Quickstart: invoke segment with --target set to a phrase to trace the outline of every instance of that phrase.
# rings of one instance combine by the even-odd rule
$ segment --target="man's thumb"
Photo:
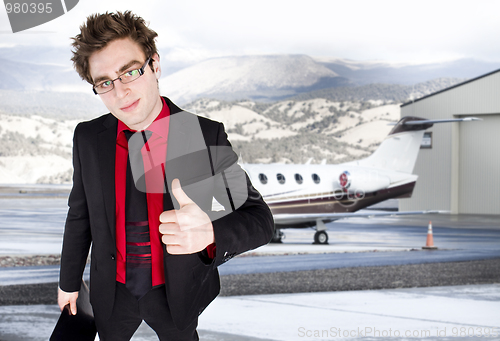
[[[179,179],[175,178],[172,182],[172,192],[174,196],[178,202],[181,208],[186,205],[193,203],[193,202],[182,189],[181,186]]]
[[[77,310],[76,301],[71,301],[70,303],[70,307],[71,313],[72,315],[76,315],[77,314]]]

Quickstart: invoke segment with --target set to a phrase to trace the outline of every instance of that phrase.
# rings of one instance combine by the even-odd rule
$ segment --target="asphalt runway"
[[[486,216],[435,214],[431,215],[345,219],[327,224],[330,245],[312,245],[314,229],[284,229],[286,237],[282,244],[270,244],[236,258],[218,268],[221,276],[235,278],[239,276],[257,274],[272,274],[288,272],[299,278],[304,271],[335,271],[342,268],[393,267],[422,264],[447,263],[493,260],[487,264],[495,264],[495,260],[500,260],[500,216]],[[0,255],[10,252],[19,257],[29,254],[59,254],[66,208],[66,199],[0,199]],[[29,285],[47,284],[51,288],[58,280],[58,265],[51,266],[17,267],[0,267],[0,288],[14,294],[7,301],[16,303],[14,289]],[[436,250],[421,250],[426,240],[428,223],[432,220]],[[0,304],[5,304],[7,299],[4,294],[0,299]],[[460,284],[463,280],[456,283],[447,281],[447,285]],[[296,287],[297,292],[304,292],[304,288]],[[83,279],[88,280],[88,267]],[[22,299],[26,300],[26,295],[18,294]],[[370,289],[381,285],[375,285],[363,289]],[[50,302],[47,297],[40,302]],[[360,272],[368,270],[358,269],[353,271]],[[360,288],[358,284],[353,285]]]
[[[467,300],[460,301],[460,309],[477,308],[472,301],[484,299],[484,292],[495,292],[484,302],[485,319],[492,314],[498,314],[500,273],[500,216],[435,215],[343,220],[327,224],[330,245],[312,245],[314,231],[310,229],[285,230],[286,238],[282,244],[271,244],[234,259],[220,267],[222,287],[221,295],[210,307],[214,306],[214,312],[228,314],[227,321],[239,326],[234,332],[208,317],[200,320],[200,336],[206,340],[314,340],[300,334],[309,331],[307,325],[316,325],[317,321],[299,312],[317,308],[321,319],[321,303],[315,297],[328,293],[324,300],[332,303],[346,293],[373,294],[386,290],[388,297],[398,297],[387,309],[396,311],[397,304],[407,304],[408,309],[420,309],[422,317],[415,317],[415,327],[431,323],[437,335],[451,311],[443,310],[443,316],[434,317],[425,322],[425,309],[410,299],[424,288],[435,288],[452,300],[456,293],[472,288],[477,288]],[[55,300],[58,266],[53,266],[0,268],[0,341],[46,340],[58,314]],[[60,248],[65,210],[63,199],[34,200],[30,199],[0,200],[0,255],[58,254]],[[288,315],[291,308],[296,316],[285,319],[296,323],[293,337],[278,328],[265,333],[232,319],[233,315],[248,314],[260,322],[256,314],[259,309],[267,309],[269,301],[280,302],[281,310],[260,312],[272,320],[274,314]],[[436,250],[421,250],[425,244],[429,220],[432,220]],[[342,311],[331,308],[325,314],[341,324],[354,326],[336,312]],[[151,330],[143,325],[133,340],[147,340],[152,338]],[[387,313],[385,326],[398,325],[402,315]],[[477,321],[471,325],[479,328],[499,328],[499,323]],[[24,333],[28,326],[35,324],[43,332],[40,337]],[[467,317],[456,318],[456,327],[471,324]],[[308,306],[296,303],[308,296],[312,303]],[[452,335],[449,329],[448,336],[460,339],[460,335]],[[269,324],[262,323],[261,328],[271,328]],[[362,321],[367,312],[357,317]],[[348,303],[344,310],[351,310]]]
[[[329,245],[311,245],[314,233],[313,229],[293,229],[285,230],[286,238],[282,244],[270,244],[236,258],[219,267],[220,275],[238,275],[258,273],[292,272],[357,267],[390,266],[450,262],[461,262],[494,259],[500,259],[500,216],[465,216],[433,215],[422,216],[345,220],[327,224],[330,241]],[[0,268],[0,286],[47,283],[56,283],[58,279],[58,266],[46,266]],[[23,228],[16,235],[15,228],[11,228],[8,238],[19,242],[10,245],[22,245],[22,249],[17,249],[17,254],[26,254],[34,242],[30,239],[20,242],[28,232]],[[45,250],[45,246],[37,246],[46,252],[59,253],[62,231],[58,233],[53,226],[44,237],[49,239],[49,245],[57,244],[53,249]],[[422,250],[426,240],[428,222],[433,217],[434,242],[438,250]],[[44,205],[42,210],[50,212],[49,218],[55,213]],[[30,214],[18,214],[23,221]],[[8,217],[12,220],[15,215],[10,212]],[[84,277],[88,280],[88,267]],[[66,214],[61,210],[58,214]],[[38,229],[37,234],[43,233]]]

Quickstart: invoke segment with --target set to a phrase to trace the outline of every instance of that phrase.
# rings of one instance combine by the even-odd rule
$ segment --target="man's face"
[[[144,130],[155,120],[162,108],[162,102],[159,93],[157,81],[161,73],[159,57],[156,53],[152,56],[155,73],[148,64],[142,76],[130,83],[122,84],[120,80],[114,81],[114,89],[106,93],[99,95],[103,102],[111,113],[133,130]],[[111,41],[105,48],[92,54],[89,60],[90,73],[95,85],[107,80],[113,80],[128,71],[141,68],[147,58],[138,44],[129,38]]]

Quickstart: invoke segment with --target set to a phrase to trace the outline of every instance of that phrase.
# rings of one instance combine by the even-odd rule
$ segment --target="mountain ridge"
[[[244,162],[273,163],[303,163],[312,157],[317,164],[324,159],[331,164],[354,160],[369,155],[385,137],[392,127],[387,123],[399,120],[401,103],[436,92],[499,68],[500,64],[464,60],[451,63],[424,65],[392,65],[382,62],[360,62],[337,59],[315,58],[305,55],[269,55],[261,56],[222,57],[189,66],[160,78],[160,92],[187,109],[224,123],[230,140],[236,152],[242,155]],[[0,48],[0,62],[4,67],[0,73],[0,183],[66,183],[71,181],[71,136],[78,121],[96,117],[109,112],[100,99],[92,93],[91,86],[80,79],[64,55],[58,54],[61,50],[47,48],[37,51]],[[16,53],[20,51],[24,53],[16,60]]]
[[[210,97],[229,101],[243,99],[272,102],[327,89],[344,88],[344,92],[351,87],[355,88],[375,84],[399,85],[410,86],[436,79],[445,78],[462,80],[479,76],[500,68],[500,63],[489,62],[470,59],[461,59],[442,63],[414,64],[392,64],[382,61],[355,61],[330,57],[313,57],[303,54],[265,55],[231,56],[213,58],[192,64],[170,73],[171,68],[163,61],[163,74],[159,81],[161,91],[177,103],[186,104],[199,98]],[[37,46],[37,47],[16,46],[0,48],[0,63],[4,66],[0,72],[3,81],[0,88],[5,90],[92,93],[90,85],[80,79],[72,66],[70,49]],[[401,92],[401,89],[389,87],[391,91]],[[400,94],[394,100],[404,100]],[[354,90],[366,91],[366,87]],[[430,91],[421,91],[427,95]]]

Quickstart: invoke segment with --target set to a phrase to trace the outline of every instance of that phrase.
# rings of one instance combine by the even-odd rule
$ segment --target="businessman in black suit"
[[[236,162],[237,158],[230,145],[222,124],[183,111],[167,98],[160,96],[158,86],[161,70],[154,40],[157,34],[145,26],[144,20],[129,12],[91,15],[74,40],[73,62],[78,73],[92,86],[111,113],[88,122],[80,123],[75,130],[73,152],[74,174],[62,250],[58,302],[61,309],[69,303],[72,313],[76,314],[76,301],[89,250],[92,245],[91,259],[90,296],[100,340],[129,340],[143,320],[154,329],[160,340],[198,340],[196,329],[199,315],[218,294],[220,289],[217,267],[236,255],[270,242],[273,232],[273,220],[269,209]],[[212,212],[213,197],[224,206],[224,211]]]

